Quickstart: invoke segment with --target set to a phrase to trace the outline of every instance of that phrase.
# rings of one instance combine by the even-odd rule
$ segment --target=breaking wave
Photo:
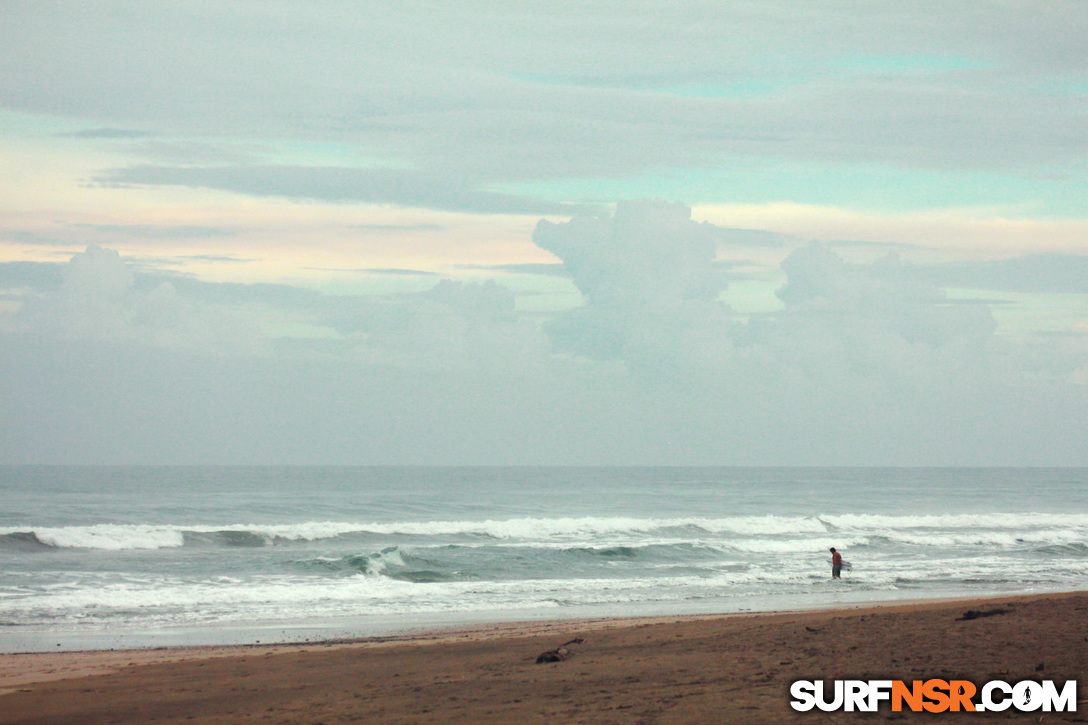
[[[877,536],[902,543],[921,545],[1013,545],[1024,542],[1068,546],[1084,539],[1088,529],[1088,514],[996,514],[901,516],[858,514],[793,517],[768,515],[719,518],[637,518],[615,517],[550,518],[516,518],[503,520],[372,523],[326,521],[276,525],[258,524],[234,524],[229,526],[109,524],[0,530],[0,549],[71,548],[114,551],[192,546],[260,547],[347,537],[393,537],[436,538],[483,542],[553,542],[621,539],[650,540],[703,539],[733,541],[732,546],[746,550],[790,551],[796,547],[810,548],[814,537],[831,537],[864,545],[868,536]],[[606,556],[624,556],[621,543],[620,548],[606,549]]]

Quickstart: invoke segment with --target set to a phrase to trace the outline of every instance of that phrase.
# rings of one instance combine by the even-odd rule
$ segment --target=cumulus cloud
[[[822,245],[813,244],[794,251],[781,265],[788,278],[778,294],[786,306],[781,312],[752,319],[736,365],[740,374],[756,383],[781,419],[842,428],[866,439],[874,431],[898,431],[901,426],[917,426],[923,418],[948,418],[947,406],[973,408],[1005,386],[1020,384],[1013,362],[1014,351],[995,337],[997,324],[986,304],[960,304],[948,299],[945,290],[907,275],[895,254],[869,263],[849,262]]]
[[[864,451],[866,460],[912,461],[912,447],[928,460],[954,460],[966,450],[986,450],[998,460],[1007,460],[1000,446],[1023,451],[1033,435],[1022,428],[1070,425],[1086,396],[1069,346],[1083,350],[1074,340],[1040,341],[1026,348],[1001,337],[988,304],[954,300],[943,286],[892,254],[871,262],[851,262],[823,244],[808,244],[792,252],[781,265],[787,281],[777,293],[785,308],[740,323],[714,297],[721,288],[706,240],[715,230],[690,222],[682,205],[634,202],[619,206],[615,218],[577,220],[565,225],[541,223],[533,240],[562,258],[586,299],[583,307],[559,318],[548,330],[560,348],[589,358],[620,360],[640,382],[631,392],[652,415],[673,453],[724,449],[767,452],[788,439],[793,453],[807,460],[832,461]],[[1017,410],[1013,420],[1004,410]]]
[[[859,204],[894,210],[940,207],[961,221],[982,204],[994,224],[965,224],[958,239],[984,243],[975,228],[1046,248],[1016,217],[1082,213],[1086,9],[1082,0],[889,3],[731,1],[588,5],[576,2],[391,4],[376,13],[366,4],[38,2],[5,4],[0,31],[0,109],[13,123],[7,140],[27,156],[4,239],[38,254],[95,243],[64,266],[0,265],[0,461],[36,444],[42,461],[78,447],[104,455],[228,461],[237,449],[256,460],[426,462],[1084,462],[1085,319],[1075,311],[1088,275],[1083,254],[922,265],[915,247],[870,263],[856,247],[811,245],[788,234],[695,223],[684,204],[626,201],[607,214],[598,200],[643,193],[689,198],[731,220],[729,206],[769,205],[761,220],[799,207],[855,215]],[[163,273],[170,260],[120,256],[102,247],[166,241],[235,262],[261,256],[254,244],[283,243],[230,222],[230,213],[253,214],[234,195],[549,217],[532,237],[563,264],[495,267],[496,272],[565,275],[582,295],[582,306],[551,313],[498,284],[439,280],[427,292],[397,295],[335,295],[283,284],[225,286]],[[441,231],[429,225],[368,225],[361,209],[357,266],[374,274],[412,275],[412,257],[387,254],[404,231]],[[757,285],[729,289],[740,256],[762,271],[782,259],[780,309],[739,316],[720,300],[741,299]],[[1023,307],[1012,293],[1070,295],[1069,311],[1047,315],[1048,332],[1009,339],[998,324]],[[316,207],[300,215],[313,243],[345,225]],[[33,212],[43,189],[62,207],[47,216],[84,222],[58,225]],[[1006,293],[1005,307],[961,299],[963,289]],[[181,226],[154,225],[132,215],[153,207]],[[95,396],[124,389],[132,411]],[[917,244],[942,246],[926,221]],[[143,187],[198,188],[199,194],[162,194]],[[201,226],[195,208],[218,216]]]
[[[1000,334],[989,304],[957,302],[938,279],[892,254],[870,262],[855,262],[823,244],[801,245],[782,262],[781,311],[739,318],[718,300],[727,283],[714,252],[720,229],[692,221],[688,207],[664,202],[625,202],[613,214],[538,224],[533,239],[558,257],[585,300],[581,307],[561,313],[522,312],[515,292],[497,283],[441,280],[424,293],[340,297],[281,285],[224,285],[138,272],[114,251],[91,246],[54,274],[41,269],[0,268],[0,279],[36,281],[35,292],[17,313],[8,313],[0,349],[0,459],[12,460],[98,460],[257,462],[426,463],[1083,464],[1087,387],[1085,335],[1009,340]],[[258,310],[307,320],[323,336],[274,339],[244,321]]]
[[[547,341],[533,321],[517,314],[514,293],[495,282],[471,283],[443,280],[425,293],[401,296],[385,304],[373,305],[362,315],[339,322],[342,330],[352,324],[365,334],[365,340],[350,353],[354,359],[370,366],[415,371],[460,371],[473,374],[520,377],[539,374],[547,351]]]
[[[42,338],[64,341],[139,345],[221,355],[262,352],[265,348],[263,337],[250,325],[220,309],[204,309],[179,296],[174,285],[166,280],[147,290],[139,289],[136,284],[136,275],[116,251],[91,245],[84,252],[74,255],[62,271],[62,280],[59,286],[39,296],[27,299],[11,321],[14,332]]]
[[[562,224],[540,221],[533,234],[534,243],[559,257],[586,300],[584,306],[557,319],[549,329],[560,348],[597,358],[675,358],[677,354],[694,359],[708,347],[725,342],[728,309],[716,299],[727,283],[723,268],[715,264],[717,230],[712,224],[693,222],[690,207],[673,202],[639,202],[618,203],[613,217],[579,217]]]
[[[782,264],[788,282],[776,293],[790,311],[783,318],[815,315],[837,321],[853,319],[867,320],[876,328],[897,336],[909,343],[922,342],[934,348],[958,338],[968,337],[980,340],[992,336],[997,324],[987,307],[981,304],[967,305],[951,303],[944,289],[931,282],[916,279],[895,254],[890,254],[870,264],[851,264],[823,245],[812,244],[792,253]]]
[[[792,252],[781,265],[787,281],[778,293],[785,309],[744,323],[717,299],[726,286],[726,269],[715,261],[715,241],[722,231],[711,224],[692,222],[688,206],[663,202],[628,202],[617,205],[615,217],[583,217],[562,224],[540,221],[533,235],[534,242],[559,257],[584,297],[584,306],[558,316],[545,327],[558,350],[598,360],[620,360],[666,384],[681,379],[721,398],[754,387],[769,391],[770,400],[783,400],[816,388],[833,399],[849,400],[859,387],[873,386],[920,392],[938,379],[951,380],[970,371],[977,377],[993,354],[997,324],[987,304],[965,304],[950,299],[945,289],[931,280],[919,277],[893,253],[871,263],[849,262],[827,246],[811,243]]]

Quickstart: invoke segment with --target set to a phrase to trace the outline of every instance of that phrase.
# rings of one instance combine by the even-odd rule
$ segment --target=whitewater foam
[[[201,471],[165,469],[73,469],[50,491],[56,472],[37,473],[32,487],[9,469],[0,519],[0,621],[16,628],[117,630],[183,623],[307,622],[316,617],[426,617],[447,612],[584,612],[603,607],[680,612],[715,606],[727,611],[746,598],[789,597],[795,603],[940,593],[986,593],[1083,586],[1088,566],[1088,471],[975,471],[963,478],[956,471],[880,470],[797,471],[572,469],[405,470],[303,469],[210,469],[200,498],[186,488]],[[841,549],[855,566],[847,581],[832,582],[827,558],[831,545]]]

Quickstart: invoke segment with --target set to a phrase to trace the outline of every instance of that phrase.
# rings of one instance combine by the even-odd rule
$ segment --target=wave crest
[[[327,521],[286,524],[237,524],[221,526],[102,524],[83,526],[0,529],[0,547],[8,549],[44,547],[113,550],[173,548],[189,545],[200,546],[254,547],[346,537],[391,537],[436,538],[548,544],[582,540],[623,547],[629,539],[793,539],[806,537],[862,540],[869,536],[930,543],[933,531],[948,537],[942,543],[1038,541],[1042,543],[1064,543],[1083,538],[1088,529],[1088,514],[1010,514],[996,513],[907,516],[856,514],[808,516],[739,516],[716,518],[569,517],[376,523]]]

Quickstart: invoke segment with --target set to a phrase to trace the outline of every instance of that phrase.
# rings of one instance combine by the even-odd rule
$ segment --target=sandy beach
[[[0,723],[143,723],[147,722],[402,723],[693,723],[876,720],[931,721],[932,713],[891,712],[886,702],[879,713],[796,713],[790,707],[789,685],[796,679],[962,679],[981,684],[991,680],[1084,680],[1088,674],[1088,592],[785,613],[509,624],[391,639],[313,644],[3,655],[0,665]],[[1078,702],[1077,712],[945,714],[988,721],[1031,722],[1088,722],[1088,702]],[[537,655],[577,636],[584,639],[563,662],[537,664]]]

